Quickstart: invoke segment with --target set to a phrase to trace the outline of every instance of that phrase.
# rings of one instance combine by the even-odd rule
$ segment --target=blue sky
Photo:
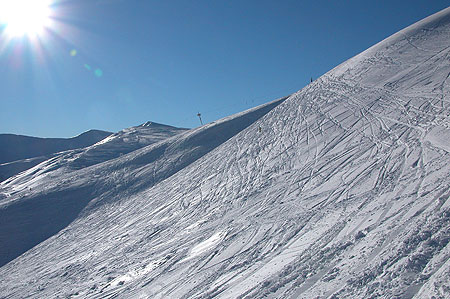
[[[52,23],[38,38],[22,37],[8,38],[4,23],[0,37],[0,132],[46,137],[70,137],[90,129],[117,131],[149,120],[181,127],[195,127],[200,125],[196,113],[201,112],[204,123],[212,121],[294,92],[307,85],[311,77],[316,78],[348,59],[401,29],[448,6],[448,0],[374,1],[300,1],[246,1],[178,0],[164,1],[142,0],[71,0],[54,2],[51,8]]]

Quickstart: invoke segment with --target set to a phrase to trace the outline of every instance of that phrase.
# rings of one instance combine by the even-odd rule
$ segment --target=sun
[[[0,22],[5,33],[11,37],[17,37],[28,36],[30,37],[38,35],[47,27],[50,21],[50,0],[0,0]]]

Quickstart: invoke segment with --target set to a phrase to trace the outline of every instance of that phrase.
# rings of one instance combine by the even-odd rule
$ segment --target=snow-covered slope
[[[8,178],[13,176],[21,172],[31,168],[36,165],[46,160],[55,155],[57,155],[57,152],[56,154],[52,154],[45,156],[36,157],[24,159],[6,163],[0,164],[0,183]]]
[[[56,171],[2,184],[1,192],[6,196],[0,203],[0,238],[7,238],[10,245],[18,242],[6,232],[25,234],[27,214],[23,212],[44,205],[43,213],[57,203],[60,212],[68,202],[86,202],[70,220],[37,245],[1,268],[2,285],[0,297],[32,297],[147,298],[414,298],[449,298],[450,248],[450,75],[450,8],[407,28],[334,69],[287,99],[267,113],[248,120],[246,126],[234,127],[242,122],[243,114],[181,134],[110,161],[84,168],[60,173]]]
[[[6,183],[14,182],[16,184],[23,181],[28,181],[41,175],[50,171],[66,172],[75,169],[79,169],[107,161],[149,145],[162,141],[187,130],[183,128],[178,128],[152,122],[147,122],[138,126],[125,129],[115,134],[111,134],[107,137],[90,146],[30,159],[21,160],[9,163],[0,164],[0,175],[5,173],[5,178],[10,177]],[[11,176],[30,168],[42,162],[45,162],[35,168],[17,177]],[[11,174],[12,170],[16,173]]]
[[[0,265],[4,264],[61,230],[77,217],[80,212],[89,204],[85,212],[97,207],[127,197],[153,185],[176,173],[239,132],[282,102],[284,98],[261,106],[190,131],[157,124],[147,123],[141,126],[125,130],[90,147],[77,151],[69,151],[42,163],[0,184]],[[134,146],[141,147],[144,141],[149,145],[126,155],[118,156]],[[136,130],[140,132],[139,142],[132,143],[134,139]],[[105,163],[100,163],[98,159],[103,159]]]
[[[82,148],[89,146],[99,141],[112,134],[111,132],[96,130],[90,130],[75,137],[69,138],[42,138],[18,135],[10,134],[0,134],[0,164],[30,158],[42,156],[71,149]]]
[[[92,146],[82,150],[81,152],[71,152],[69,155],[74,159],[65,159],[70,161],[70,167],[74,169],[79,169],[113,159],[141,148],[161,141],[169,138],[183,132],[187,131],[187,129],[170,126],[148,121],[138,126],[125,129],[102,140]]]
[[[56,155],[60,152],[73,149],[77,149],[86,147],[96,143],[102,140],[113,133],[97,130],[90,130],[75,137],[69,138],[42,138],[18,135],[10,134],[0,134],[0,182],[20,172],[30,168]]]

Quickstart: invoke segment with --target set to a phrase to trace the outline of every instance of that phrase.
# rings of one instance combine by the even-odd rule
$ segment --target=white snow
[[[198,256],[207,251],[212,249],[219,244],[221,240],[225,237],[226,233],[227,232],[217,232],[209,238],[196,245],[191,249],[190,254],[187,258],[188,259]]]
[[[84,298],[375,298],[449,298],[450,184],[450,157],[447,133],[450,121],[450,7],[405,29],[337,67],[293,95],[192,130],[182,131],[135,149],[142,139],[149,141],[153,133],[139,132],[154,124],[127,129],[118,137],[82,150],[66,152],[0,184],[0,256],[2,260],[0,297],[13,298],[79,297]]]

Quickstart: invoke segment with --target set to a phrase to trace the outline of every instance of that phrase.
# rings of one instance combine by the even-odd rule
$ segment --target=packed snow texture
[[[129,196],[156,184],[192,163],[252,123],[284,100],[284,98],[262,106],[202,127],[191,131],[153,123],[149,123],[119,132],[85,149],[65,152],[1,183],[0,207],[0,266],[8,262],[29,249],[58,232],[72,222],[89,203],[88,211],[97,205],[103,205],[105,200],[119,200],[124,196]],[[149,145],[139,150],[131,150],[142,147],[142,142]],[[130,151],[128,155],[122,154]]]
[[[0,185],[0,250],[10,258],[0,269],[1,284],[0,297],[11,298],[19,297],[160,298],[412,298],[450,298],[450,152],[450,7],[403,30],[332,70],[292,96],[171,137],[108,161],[74,167],[62,157],[58,162],[46,161]],[[13,260],[19,248],[24,253]]]

